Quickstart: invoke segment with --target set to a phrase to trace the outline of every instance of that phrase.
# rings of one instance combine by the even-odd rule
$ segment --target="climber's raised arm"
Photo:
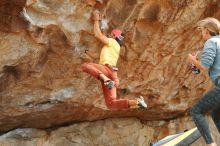
[[[105,36],[101,31],[99,24],[100,17],[99,12],[100,11],[97,10],[93,11],[93,15],[94,25],[94,33],[95,37],[99,39],[100,41],[106,45],[108,45],[108,41],[109,43],[108,39],[109,38]]]

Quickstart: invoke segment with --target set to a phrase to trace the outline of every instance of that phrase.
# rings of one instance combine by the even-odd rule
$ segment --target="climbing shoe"
[[[110,80],[108,80],[104,82],[105,86],[107,86],[107,88],[111,90],[112,89],[114,85],[114,81]]]
[[[142,108],[146,109],[147,108],[147,104],[145,102],[143,97],[141,96],[140,95],[137,99],[138,103],[138,105],[141,109]]]

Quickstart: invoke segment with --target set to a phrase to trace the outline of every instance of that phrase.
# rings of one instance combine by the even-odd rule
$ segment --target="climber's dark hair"
[[[123,40],[125,35],[124,36],[123,32],[119,38],[117,36],[115,39],[119,44],[121,46],[125,45],[124,44]]]

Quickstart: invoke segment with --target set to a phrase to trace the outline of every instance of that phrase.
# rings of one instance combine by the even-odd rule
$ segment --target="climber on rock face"
[[[93,13],[94,27],[94,31],[95,37],[99,39],[104,45],[101,51],[99,64],[91,63],[85,63],[81,65],[82,70],[100,80],[102,85],[104,96],[106,104],[109,109],[116,109],[137,108],[147,108],[147,106],[145,102],[143,97],[141,96],[134,100],[122,99],[116,99],[116,87],[118,87],[119,83],[119,78],[118,80],[117,73],[118,69],[116,66],[120,51],[120,47],[123,43],[123,40],[124,36],[121,30],[117,29],[113,29],[108,37],[103,34],[100,29],[99,23],[100,19],[99,11],[95,10]]]
[[[220,131],[220,37],[219,33],[220,27],[220,23],[217,19],[209,17],[198,22],[199,29],[205,42],[201,56],[200,61],[196,59],[196,55],[192,54],[189,54],[188,59],[189,62],[193,64],[204,73],[207,75],[209,75],[211,79],[214,86],[213,88],[212,88],[206,93],[203,96],[192,108],[190,112],[197,127],[204,139],[207,145],[208,146],[217,146],[212,137],[208,124],[205,119],[204,114],[210,111],[212,111],[212,117],[215,124],[218,129],[219,133]]]

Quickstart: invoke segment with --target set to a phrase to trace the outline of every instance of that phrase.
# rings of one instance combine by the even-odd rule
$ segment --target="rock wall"
[[[209,16],[220,19],[220,0],[102,0],[13,0],[9,1],[5,0],[1,0],[0,5],[0,15],[2,19],[0,22],[0,92],[0,132],[5,132],[17,128],[48,128],[65,125],[77,122],[100,120],[110,118],[135,117],[143,121],[164,120],[175,119],[185,114],[192,105],[203,93],[209,79],[201,74],[196,76],[189,71],[186,59],[188,53],[197,50],[202,47],[202,40],[200,34],[194,27],[196,22],[201,19]],[[126,35],[125,45],[121,50],[120,58],[118,63],[119,71],[120,85],[117,94],[119,98],[126,98],[133,99],[139,95],[143,95],[149,106],[148,110],[127,110],[111,111],[106,108],[103,98],[101,88],[98,81],[81,71],[80,66],[83,62],[98,62],[100,52],[102,45],[93,35],[93,23],[91,19],[91,12],[95,9],[99,9],[102,13],[103,20],[107,20],[109,29],[104,31],[109,32],[113,28],[121,28]]]
[[[175,134],[178,132],[182,132],[187,129],[191,129],[193,125],[191,118],[187,117],[176,120],[172,120],[168,122],[164,121],[158,121],[142,123],[141,121],[135,118],[122,118],[101,120],[94,122],[83,122],[79,124],[75,124],[68,126],[60,128],[53,128],[45,130],[27,128],[23,129],[17,129],[0,136],[0,145],[3,146],[60,146],[148,146],[153,143],[162,138],[170,134]],[[205,146],[204,140],[201,138],[190,146]],[[213,122],[209,120],[212,132],[217,130],[213,125]],[[220,139],[219,135],[214,135],[217,143],[220,143]],[[186,124],[179,124],[184,123]]]

